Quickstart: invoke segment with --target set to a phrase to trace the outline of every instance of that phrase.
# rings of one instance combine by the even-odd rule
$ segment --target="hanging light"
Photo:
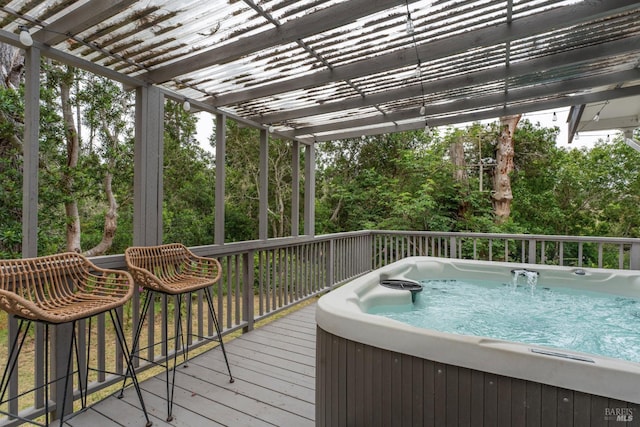
[[[579,133],[576,132],[575,137],[574,139],[577,140],[579,140]]]
[[[272,125],[270,125],[267,130],[268,130],[269,133],[273,133],[275,129],[276,128]]]
[[[611,141],[610,136],[611,135],[607,135],[606,142],[609,143]]]
[[[425,115],[426,113],[426,106],[424,105],[422,105],[420,109],[420,115]]]
[[[185,100],[182,106],[184,111],[185,111],[189,112],[191,108],[190,101],[189,103],[188,99],[185,99]]]
[[[31,35],[29,32],[28,28],[25,26],[20,26],[19,29],[20,30],[19,39],[22,45],[26,47],[29,47],[33,45],[33,40]]]
[[[406,32],[408,35],[412,35],[414,32],[414,28],[412,20],[410,15],[407,16],[406,25]]]
[[[425,119],[425,123],[424,132],[425,136],[430,136],[431,131],[427,121]]]
[[[605,107],[606,107],[609,102],[608,100],[606,101],[605,101],[601,108],[599,110],[595,115],[593,118],[593,121],[598,122],[600,119],[600,114]]]
[[[556,112],[553,112],[553,114],[552,121],[555,122],[557,121],[557,116]]]

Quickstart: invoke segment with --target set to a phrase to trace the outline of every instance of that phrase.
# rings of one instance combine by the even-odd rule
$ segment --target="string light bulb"
[[[184,111],[185,111],[189,112],[191,108],[190,102],[186,99],[185,100],[182,106]]]
[[[420,115],[425,115],[426,113],[426,106],[424,105],[422,105],[420,109]]]
[[[598,122],[600,119],[600,112],[596,113],[594,117],[593,116],[593,121]]]
[[[553,112],[553,114],[552,121],[555,122],[557,121],[557,116],[556,112]]]
[[[406,25],[406,32],[408,35],[412,35],[414,32],[414,28],[412,20],[410,16],[410,15],[407,16]]]
[[[272,125],[269,125],[267,130],[268,130],[269,133],[273,133],[275,129],[276,128]]]
[[[29,32],[28,28],[25,26],[20,26],[19,29],[20,30],[19,39],[22,45],[26,47],[31,47],[33,44],[33,40],[31,35]]]

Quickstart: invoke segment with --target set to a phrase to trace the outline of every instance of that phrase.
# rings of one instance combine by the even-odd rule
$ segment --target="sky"
[[[538,122],[544,127],[552,127],[557,126],[561,129],[556,139],[557,146],[567,148],[572,148],[593,147],[596,142],[600,139],[606,140],[608,136],[612,139],[621,132],[617,130],[590,132],[580,132],[577,140],[575,137],[571,144],[568,143],[568,125],[567,120],[570,109],[569,107],[552,110],[548,110],[524,114],[521,119],[527,119],[534,124]],[[557,120],[553,122],[553,113],[556,113]]]
[[[557,126],[561,129],[556,140],[557,147],[572,148],[593,147],[596,142],[600,139],[606,140],[608,135],[612,139],[621,132],[616,130],[592,132],[580,132],[578,139],[568,145],[568,128],[567,119],[570,108],[560,108],[558,109],[541,111],[523,114],[522,119],[527,119],[534,124],[539,123],[544,127],[552,127]],[[194,114],[198,115],[197,133],[196,138],[199,141],[202,148],[210,152],[213,150],[208,141],[210,136],[213,132],[212,117],[209,113],[201,112]],[[557,120],[553,121],[553,113],[556,113]],[[494,119],[482,122],[490,122],[498,119]]]

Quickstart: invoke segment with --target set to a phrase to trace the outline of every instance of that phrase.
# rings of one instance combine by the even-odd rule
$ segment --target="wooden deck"
[[[217,348],[192,358],[187,368],[179,368],[176,372],[176,387],[173,412],[174,420],[170,423],[166,423],[166,384],[164,380],[164,372],[141,383],[144,400],[154,426],[200,427],[205,426],[258,426],[302,427],[315,425],[315,350],[316,344],[315,303],[226,343],[225,345],[235,382],[230,383],[221,351]],[[123,399],[111,396],[72,418],[65,425],[75,427],[145,426],[145,421],[133,388],[128,388]]]

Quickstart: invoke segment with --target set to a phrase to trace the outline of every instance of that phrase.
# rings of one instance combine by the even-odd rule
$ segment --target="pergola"
[[[189,0],[12,0],[2,2],[0,41],[26,48],[25,221],[25,253],[34,254],[37,185],[34,172],[37,168],[38,66],[41,55],[111,78],[137,91],[136,126],[136,196],[134,244],[156,244],[161,237],[162,146],[162,116],[165,96],[179,102],[188,101],[194,109],[217,115],[217,160],[224,165],[224,118],[229,118],[260,129],[264,148],[271,133],[294,141],[294,169],[299,167],[299,146],[307,150],[306,174],[313,178],[314,142],[439,126],[556,108],[610,102],[616,99],[640,95],[640,2],[625,0],[269,0],[207,1]],[[216,243],[224,243],[224,187],[224,168],[220,168],[216,194]],[[313,235],[313,179],[307,179],[304,204],[305,234]],[[261,200],[260,238],[266,238],[266,200]],[[297,209],[293,209],[292,235],[298,235]],[[30,47],[24,45],[25,36],[26,31],[34,41]],[[293,195],[297,195],[298,177],[295,173]],[[266,171],[261,180],[266,185]]]

